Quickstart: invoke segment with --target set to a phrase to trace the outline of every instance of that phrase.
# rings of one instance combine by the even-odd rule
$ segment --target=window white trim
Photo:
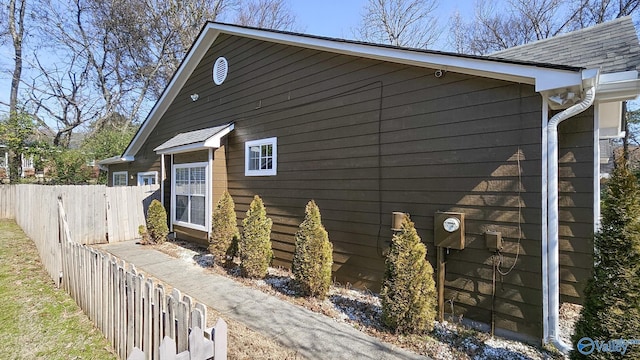
[[[112,185],[115,186],[127,186],[128,184],[128,172],[126,171],[118,171],[112,173]],[[123,175],[124,175],[125,183],[123,184],[116,184],[116,177],[122,176]]]
[[[158,172],[156,171],[151,171],[147,172],[141,172],[137,173],[137,182],[138,186],[142,186],[144,185],[143,180],[144,177],[148,177],[153,176],[154,178],[154,185],[158,185]]]
[[[277,137],[271,137],[273,138],[268,138],[250,141],[245,142],[245,176],[273,176],[277,174]],[[257,146],[263,147],[262,146],[272,145],[271,160],[271,168],[265,169],[250,169],[250,163],[251,165],[250,156],[250,148]],[[263,160],[261,156],[259,161]]]
[[[211,184],[210,167],[208,162],[199,162],[195,163],[172,164],[171,189],[171,219],[172,225],[178,225],[184,227],[207,232],[210,227],[210,214]],[[204,226],[202,225],[177,220],[176,207],[177,202],[176,183],[176,169],[183,169],[185,168],[204,168],[205,176],[205,195],[204,193],[205,211],[204,218],[205,222]],[[187,211],[189,211],[188,216],[190,220],[190,207],[187,204]],[[194,196],[190,194],[189,197]]]

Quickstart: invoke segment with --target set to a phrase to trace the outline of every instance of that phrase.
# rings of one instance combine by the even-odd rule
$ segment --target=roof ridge
[[[635,27],[633,23],[631,15],[626,15],[618,18],[591,26],[568,32],[563,33],[550,37],[507,48],[489,54],[488,56],[498,56],[502,53],[507,52],[512,50],[516,50],[524,47],[535,46],[546,42],[553,41],[569,36],[574,36],[581,33],[585,32],[589,32],[600,29],[601,27],[608,26],[621,22],[631,21],[631,25]]]

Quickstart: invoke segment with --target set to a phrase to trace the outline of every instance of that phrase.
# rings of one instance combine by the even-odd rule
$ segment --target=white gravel
[[[519,359],[528,360],[564,358],[557,353],[553,354],[521,342],[496,337],[492,338],[487,334],[475,331],[461,325],[444,321],[444,323],[436,322],[431,337],[424,340],[422,346],[427,355],[437,360],[443,359],[468,359],[479,360],[502,359],[506,360]],[[338,285],[332,286],[326,300],[304,299],[306,308],[311,303],[311,308],[333,318],[337,321],[349,323],[355,327],[370,333],[384,332],[384,327],[381,323],[381,305],[379,296],[371,291],[364,291]],[[290,271],[277,268],[270,268],[267,277],[262,280],[252,280],[251,283],[256,287],[296,302],[296,292]],[[176,255],[186,262],[206,268],[214,265],[212,254],[200,252],[175,244]],[[561,311],[561,336],[569,344],[575,321],[580,312],[580,305],[563,304]],[[238,277],[240,272],[236,269],[226,270],[230,277]]]

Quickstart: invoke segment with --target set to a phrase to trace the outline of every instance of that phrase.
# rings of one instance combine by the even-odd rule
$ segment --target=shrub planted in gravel
[[[167,216],[166,211],[164,207],[160,201],[154,199],[151,203],[148,209],[147,216],[147,230],[149,237],[152,242],[160,244],[165,241],[169,231],[167,224]]]
[[[215,261],[225,265],[229,259],[233,259],[235,255],[237,247],[237,242],[240,236],[238,229],[234,202],[228,191],[225,190],[212,214],[211,233],[209,240],[210,245],[208,250],[214,255]]]
[[[296,284],[302,295],[323,298],[327,295],[331,282],[331,274],[333,262],[332,252],[334,248],[328,238],[328,234],[321,222],[321,217],[319,208],[312,199],[306,206],[305,211],[305,218],[295,235],[295,251],[292,266],[292,272],[294,276]]]
[[[399,333],[420,333],[432,330],[436,313],[436,292],[432,265],[426,260],[426,249],[409,217],[405,216],[402,223],[400,231],[394,235],[389,253],[386,259],[386,269],[381,291],[382,319],[386,326]]]
[[[252,278],[264,278],[266,274],[273,255],[270,236],[272,225],[272,220],[266,216],[266,211],[262,199],[257,195],[255,195],[243,221],[243,231],[238,246],[238,251],[241,263],[240,266],[242,276]]]
[[[601,229],[594,237],[595,248],[593,274],[586,287],[584,304],[579,318],[576,324],[572,340],[578,350],[580,344],[585,345],[582,353],[576,350],[571,353],[571,359],[606,359],[615,358],[640,359],[640,345],[629,345],[624,355],[619,352],[607,352],[594,349],[594,344],[590,340],[580,341],[583,337],[607,343],[611,340],[631,340],[640,338],[640,189],[636,178],[620,160],[616,165],[608,184],[608,188],[603,200]],[[589,354],[589,350],[596,350]]]

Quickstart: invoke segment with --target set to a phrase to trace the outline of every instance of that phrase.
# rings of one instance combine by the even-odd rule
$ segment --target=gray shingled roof
[[[159,151],[180,146],[199,143],[204,142],[229,126],[229,124],[219,126],[187,132],[178,134],[154,149],[154,151]]]
[[[640,70],[640,46],[635,28],[631,17],[627,16],[587,28],[519,46],[514,47],[493,53],[489,56],[504,59],[526,61],[531,61],[582,67],[587,69],[601,67],[603,73],[608,73],[632,70]]]

